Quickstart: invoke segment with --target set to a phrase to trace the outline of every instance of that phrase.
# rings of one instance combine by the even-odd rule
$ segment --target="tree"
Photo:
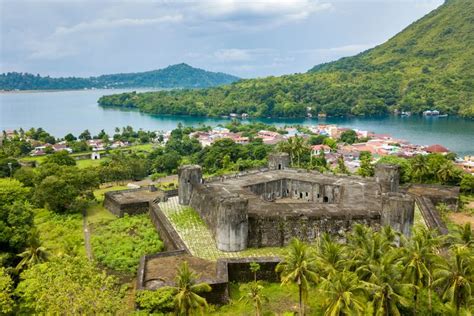
[[[12,158],[6,158],[4,159],[0,159],[0,178],[5,177],[9,177],[13,176],[14,173],[21,168],[21,166],[17,160]]]
[[[474,271],[474,262],[472,253],[467,248],[458,246],[454,246],[450,252],[448,258],[445,262],[435,269],[434,274],[434,281],[433,286],[441,288],[442,295],[442,299],[453,305],[458,314],[462,306],[467,308],[472,299],[472,288]]]
[[[321,284],[320,286],[321,298],[325,312],[324,315],[331,316],[358,314],[365,310],[365,299],[366,295],[363,285],[360,281],[355,273],[344,270],[344,271],[330,275],[326,278],[322,278]]]
[[[360,268],[369,272],[369,276],[366,281],[362,282],[364,287],[370,296],[370,304],[374,311],[374,315],[378,316],[389,315],[401,315],[400,306],[406,307],[410,307],[410,301],[406,296],[409,291],[412,287],[408,284],[404,283],[401,279],[402,274],[401,269],[402,264],[397,257],[398,253],[396,251],[392,251],[383,256],[381,260]]]
[[[428,161],[426,157],[422,155],[418,155],[411,159],[411,174],[413,179],[417,179],[419,181],[417,182],[422,182],[429,174],[430,170],[428,166]]]
[[[14,284],[12,279],[4,267],[0,267],[0,314],[5,315],[12,313],[15,305],[15,302],[13,298],[13,286]]]
[[[370,177],[374,175],[374,167],[372,164],[372,156],[370,152],[362,152],[360,156],[360,159],[361,163],[360,167],[357,171],[357,175],[358,174],[364,177]]]
[[[287,249],[287,253],[283,261],[278,264],[275,271],[280,274],[281,282],[282,286],[291,283],[296,283],[298,287],[299,299],[299,311],[300,315],[304,315],[304,307],[303,303],[306,301],[309,288],[311,282],[317,282],[318,278],[316,260],[316,256],[310,247],[307,244],[295,238],[291,240],[291,241]]]
[[[462,176],[460,184],[460,187],[463,192],[472,193],[474,192],[474,175],[466,173],[462,175]]]
[[[70,156],[68,152],[64,150],[63,150],[56,152],[46,157],[44,163],[54,163],[58,165],[67,166],[75,166],[76,164],[76,160]]]
[[[174,288],[176,292],[174,300],[175,310],[178,315],[189,315],[199,310],[202,313],[205,308],[207,308],[207,303],[205,299],[199,295],[199,293],[211,291],[211,287],[206,283],[196,283],[198,276],[189,269],[188,263],[184,261],[177,270],[176,285]]]
[[[15,179],[0,178],[0,207],[6,205],[10,205],[17,201],[26,201],[30,191],[28,188],[24,187],[22,183]]]
[[[85,141],[86,140],[91,140],[92,138],[90,133],[88,129],[87,129],[81,133],[78,138],[81,140]]]
[[[353,130],[349,129],[341,133],[339,141],[349,144],[352,144],[356,142],[357,140],[357,133]]]
[[[336,173],[345,174],[350,174],[349,170],[348,169],[345,164],[344,159],[344,158],[341,154],[338,158],[337,163],[337,168],[336,166],[335,171]]]
[[[415,303],[414,310],[416,314],[419,301],[419,289],[426,287],[428,291],[428,308],[431,312],[432,304],[432,295],[433,273],[434,266],[438,263],[438,258],[435,254],[441,243],[441,239],[437,235],[436,231],[424,228],[416,227],[414,230],[412,238],[407,242],[406,241],[400,253],[402,262],[404,267],[402,275],[405,281],[413,285]]]
[[[0,179],[0,263],[2,266],[15,265],[15,255],[23,249],[27,244],[28,239],[32,231],[33,225],[33,213],[30,205],[26,201],[29,190],[23,187],[21,183],[16,180],[4,179]]]
[[[80,195],[80,191],[72,185],[68,183],[60,177],[53,175],[45,178],[37,187],[35,191],[34,198],[38,205],[46,207],[53,211],[57,212],[62,213],[66,212],[73,203],[75,199]]]
[[[72,142],[77,140],[77,139],[73,134],[69,133],[63,138],[68,142]]]
[[[21,273],[21,280],[15,292],[19,298],[20,314],[62,314],[75,315],[98,314],[115,314],[122,305],[121,299],[123,295],[118,292],[117,280],[95,267],[95,264],[82,257],[72,257],[65,255],[43,263],[37,264]]]
[[[18,256],[22,258],[16,267],[16,271],[19,272],[25,269],[25,268],[29,268],[39,263],[42,263],[48,260],[49,254],[47,251],[46,247],[41,246],[39,239],[39,236],[34,232],[30,238],[28,247],[21,253]]]
[[[247,284],[244,284],[240,287],[240,291],[244,292],[244,295],[238,300],[243,302],[251,303],[255,306],[256,316],[260,316],[262,312],[262,307],[263,303],[268,301],[268,299],[262,292],[264,288],[259,282],[254,280],[254,281]]]

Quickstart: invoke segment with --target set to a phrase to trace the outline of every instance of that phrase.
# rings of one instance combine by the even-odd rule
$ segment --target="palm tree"
[[[418,182],[421,182],[423,178],[425,178],[429,173],[428,161],[424,155],[417,155],[412,159],[411,164],[411,169],[412,177],[418,180]]]
[[[414,286],[414,296],[415,302],[414,311],[416,315],[419,297],[418,292],[419,288],[427,287],[429,299],[429,308],[431,311],[431,297],[433,278],[433,268],[437,261],[436,251],[441,242],[435,231],[424,228],[417,227],[414,231],[413,237],[406,243],[401,252],[401,261],[404,267],[403,274],[403,279]]]
[[[203,310],[208,307],[205,299],[197,294],[199,293],[211,291],[211,287],[206,283],[196,283],[198,276],[189,269],[188,263],[184,261],[177,270],[176,285],[174,288],[177,291],[174,299],[175,310],[177,315],[184,315],[186,316],[194,314],[198,309],[203,315]]]
[[[332,273],[336,273],[343,270],[347,262],[347,257],[345,254],[347,253],[346,248],[343,244],[333,241],[328,233],[324,233],[321,237],[318,244],[317,251],[317,263],[322,275],[325,277]]]
[[[365,300],[366,294],[363,283],[358,278],[356,274],[345,270],[342,272],[331,274],[326,278],[323,278],[321,284],[320,289],[322,297],[323,306],[325,310],[324,315],[332,316],[347,315],[360,315],[366,308]]]
[[[433,286],[441,288],[442,294],[442,299],[449,302],[456,308],[456,312],[458,313],[462,306],[466,307],[471,299],[472,301],[472,289],[474,270],[474,259],[472,254],[466,247],[454,246],[451,250],[447,261],[434,270],[434,279]]]
[[[411,284],[401,283],[402,269],[401,261],[397,260],[399,252],[395,249],[392,250],[383,256],[381,260],[358,269],[359,272],[365,270],[363,274],[368,276],[367,281],[363,281],[365,288],[370,294],[371,299],[370,303],[374,310],[374,315],[378,316],[387,315],[400,315],[399,305],[406,307],[410,306],[410,302],[404,295],[408,289],[412,288]]]
[[[250,283],[240,286],[240,290],[245,293],[240,299],[240,301],[244,301],[253,304],[256,312],[256,316],[260,316],[262,311],[262,307],[263,303],[268,301],[268,298],[262,293],[263,287],[259,281],[254,281]]]
[[[44,262],[48,260],[49,254],[46,247],[41,246],[37,234],[33,234],[33,235],[30,239],[30,245],[21,253],[17,255],[22,258],[16,267],[16,271],[19,272],[26,268],[32,267],[34,265]]]
[[[305,243],[295,238],[290,243],[287,250],[287,253],[284,260],[277,265],[276,272],[280,274],[282,286],[291,283],[296,283],[299,291],[299,314],[304,316],[304,307],[303,302],[306,301],[310,282],[317,282],[318,279],[316,261],[315,255],[311,248]]]
[[[471,227],[471,223],[467,222],[464,226],[458,226],[457,231],[456,229],[456,234],[454,237],[457,243],[461,245],[469,248],[474,246],[474,235]]]
[[[454,178],[455,174],[455,170],[453,165],[451,161],[446,161],[446,162],[442,164],[439,168],[436,173],[436,176],[439,182],[443,183],[447,183],[452,179]]]

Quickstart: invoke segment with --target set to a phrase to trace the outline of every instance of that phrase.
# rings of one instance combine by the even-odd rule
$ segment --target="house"
[[[96,151],[94,152],[92,152],[91,155],[91,160],[100,160],[101,158],[100,153]]]
[[[322,150],[326,156],[328,154],[331,152],[331,148],[329,146],[325,145],[315,145],[311,147],[311,155],[316,156],[320,154]]]
[[[436,153],[445,154],[450,152],[447,148],[441,145],[437,144],[429,146],[426,149],[425,147],[425,151],[429,153]]]

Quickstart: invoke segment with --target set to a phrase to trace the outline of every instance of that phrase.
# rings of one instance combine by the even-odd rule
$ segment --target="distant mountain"
[[[8,73],[0,74],[0,90],[55,90],[74,89],[97,88],[138,88],[142,87],[151,88],[204,88],[227,84],[237,81],[239,78],[234,76],[218,72],[211,72],[192,67],[184,63],[181,63],[157,70],[135,73],[130,73],[103,75],[98,77],[80,78],[75,77],[59,78],[43,77],[36,75],[25,73]]]
[[[468,117],[474,117],[474,0],[447,0],[443,5],[414,23],[385,43],[356,56],[317,66],[306,73],[259,79],[244,80],[224,86],[202,90],[161,92],[104,97],[99,101],[103,105],[121,105],[138,108],[144,112],[155,113],[200,115],[218,116],[233,113],[247,113],[253,116],[268,117],[304,117],[310,112],[313,116],[322,113],[332,116],[353,115],[384,115],[394,110],[407,111],[418,113],[430,109],[436,109],[443,113],[457,114]]]

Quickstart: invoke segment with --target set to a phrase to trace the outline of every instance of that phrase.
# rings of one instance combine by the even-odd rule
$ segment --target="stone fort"
[[[388,225],[408,236],[413,225],[415,201],[411,195],[399,189],[400,170],[397,166],[380,164],[376,166],[375,177],[369,178],[328,175],[317,172],[289,168],[290,160],[288,154],[276,153],[269,156],[268,168],[255,173],[247,173],[232,177],[222,177],[204,180],[201,167],[197,165],[180,166],[178,193],[180,204],[189,206],[196,210],[207,225],[213,235],[218,249],[222,251],[240,251],[250,247],[284,246],[294,237],[311,242],[324,232],[341,236],[357,222],[376,228],[384,225]]]

